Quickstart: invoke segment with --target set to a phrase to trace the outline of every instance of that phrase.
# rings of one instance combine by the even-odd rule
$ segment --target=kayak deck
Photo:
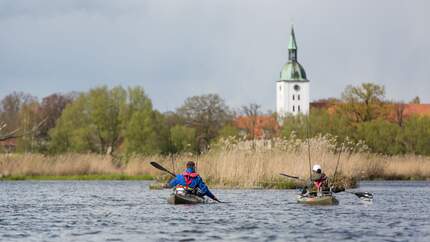
[[[167,202],[170,204],[201,204],[206,202],[207,201],[203,198],[192,194],[181,194],[175,193],[173,194],[172,194],[168,197]]]
[[[301,204],[314,205],[335,205],[339,204],[339,202],[336,198],[336,197],[332,195],[316,196],[306,196],[298,195],[297,200],[297,202]]]

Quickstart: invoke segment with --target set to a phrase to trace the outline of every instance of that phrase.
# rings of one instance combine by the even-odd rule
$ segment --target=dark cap
[[[195,163],[193,161],[189,161],[186,163],[186,167],[189,168],[193,168],[194,170],[195,166]]]

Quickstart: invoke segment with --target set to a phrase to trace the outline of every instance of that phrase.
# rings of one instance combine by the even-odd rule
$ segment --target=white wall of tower
[[[276,86],[277,90],[277,112],[280,117],[284,117],[288,114],[294,115],[298,115],[299,113],[308,114],[310,106],[310,93],[309,82],[294,82],[278,81]],[[296,88],[297,85],[300,88]]]

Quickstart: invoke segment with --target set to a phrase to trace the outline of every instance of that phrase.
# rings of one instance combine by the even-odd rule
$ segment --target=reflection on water
[[[358,190],[373,192],[375,196],[373,202],[364,202],[352,194],[342,193],[337,195],[340,201],[339,206],[315,207],[300,205],[295,202],[296,191],[286,190],[213,190],[219,198],[232,203],[227,204],[187,205],[168,205],[166,201],[169,191],[148,190],[148,182],[124,181],[75,181],[39,182],[24,181],[20,182],[0,182],[0,241],[131,241],[152,240],[166,241],[189,240],[238,240],[321,241],[349,240],[356,241],[430,241],[430,182],[364,182]]]

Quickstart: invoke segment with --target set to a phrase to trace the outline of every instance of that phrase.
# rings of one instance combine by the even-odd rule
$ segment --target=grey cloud
[[[211,92],[219,93],[234,107],[253,102],[262,104],[265,109],[275,109],[275,82],[283,65],[287,59],[287,45],[290,25],[294,21],[299,49],[299,60],[304,66],[311,81],[311,99],[338,96],[346,85],[369,81],[385,85],[389,99],[408,100],[419,94],[425,102],[430,102],[430,76],[428,67],[430,63],[429,17],[426,11],[430,4],[426,1],[249,1],[116,1],[112,0],[86,1],[34,1],[0,1],[0,81],[0,97],[14,90],[26,91],[42,97],[53,92],[81,91],[99,85],[143,85],[152,98],[156,107],[162,110],[173,109],[181,104],[186,97]]]

